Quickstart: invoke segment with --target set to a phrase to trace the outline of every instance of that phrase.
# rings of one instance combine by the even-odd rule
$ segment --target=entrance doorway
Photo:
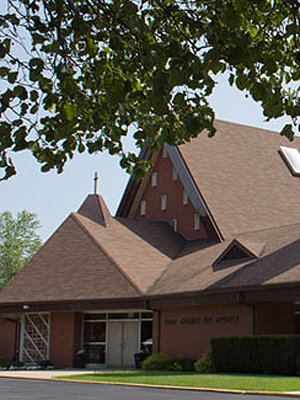
[[[139,352],[139,325],[138,321],[130,322],[125,321],[121,322],[117,321],[110,321],[108,325],[108,336],[107,359],[107,364],[110,366],[119,366],[130,367],[134,366],[134,354]]]
[[[135,365],[134,354],[144,351],[147,355],[151,353],[152,345],[152,312],[148,310],[144,311],[135,310],[133,311],[90,312],[86,311],[84,314],[83,329],[83,345],[85,352],[86,365],[93,367],[100,367],[104,365],[122,367],[132,367]]]

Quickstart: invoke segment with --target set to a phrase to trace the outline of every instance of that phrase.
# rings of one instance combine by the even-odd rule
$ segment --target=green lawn
[[[291,377],[268,375],[252,375],[230,374],[209,374],[187,373],[177,372],[149,371],[133,370],[135,371],[109,372],[79,375],[73,375],[66,377],[61,377],[61,379],[68,379],[105,382],[141,384],[175,386],[210,388],[235,389],[259,391],[300,391],[300,377]]]

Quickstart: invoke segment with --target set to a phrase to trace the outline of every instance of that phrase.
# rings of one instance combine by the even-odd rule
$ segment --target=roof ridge
[[[252,231],[247,231],[232,235],[230,237],[226,238],[226,241],[228,241],[239,238],[240,236],[248,234],[254,234],[260,232],[271,231],[273,230],[286,228],[295,226],[299,225],[300,227],[300,222],[291,224],[283,225],[277,225],[273,227],[269,228],[259,229]]]
[[[84,218],[87,218],[77,213],[71,213],[70,217],[71,216],[75,222],[93,242],[98,248],[112,263],[116,269],[128,282],[138,294],[143,295],[142,291],[132,280],[124,271],[115,260],[101,245],[94,236],[84,225],[77,216],[79,215]]]
[[[96,197],[98,205],[99,208],[102,215],[103,220],[105,228],[106,227],[107,227],[109,223],[109,220],[111,217],[110,211],[109,211],[105,202],[101,195],[97,194]]]
[[[181,178],[181,182],[188,194],[195,209],[199,212],[197,207],[194,203],[192,199],[195,196],[190,196],[189,191],[196,194],[196,198],[200,203],[212,226],[215,234],[218,238],[220,242],[225,240],[224,234],[223,234],[219,225],[202,193],[202,192],[193,175],[186,161],[186,159],[183,155],[181,149],[180,151],[180,146],[172,146],[168,145],[167,148],[172,162],[176,167],[176,159],[182,167],[182,172],[186,174],[187,179],[183,179],[183,175]],[[178,172],[180,176],[180,172],[178,171]],[[187,184],[190,182],[190,185]]]
[[[171,266],[171,265],[177,258],[177,257],[183,249],[188,243],[183,243],[179,250],[178,250],[176,255],[175,255],[173,259],[171,258],[169,262],[166,266],[164,270],[161,273],[148,288],[146,293],[147,293],[152,290],[159,281],[163,276],[168,271]]]

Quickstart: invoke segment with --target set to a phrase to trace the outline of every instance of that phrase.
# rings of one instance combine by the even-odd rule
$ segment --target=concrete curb
[[[161,389],[184,390],[194,391],[209,392],[223,393],[242,394],[257,395],[280,396],[282,397],[287,396],[292,397],[296,397],[300,398],[300,392],[277,392],[255,391],[232,389],[205,388],[195,387],[169,386],[171,385],[152,385],[148,384],[128,383],[113,382],[85,380],[76,379],[60,378],[57,377],[50,380],[70,382],[85,383],[101,384],[123,386],[135,387],[148,388]]]
[[[184,390],[204,392],[209,392],[235,394],[262,395],[284,397],[291,397],[300,398],[300,392],[278,392],[256,391],[247,390],[231,389],[206,388],[194,387],[188,387],[164,385],[156,385],[133,383],[126,383],[114,382],[86,380],[62,378],[58,376],[54,377],[22,376],[6,376],[0,374],[0,378],[18,379],[33,380],[40,380],[56,382],[83,383],[99,384],[120,386],[131,387],[150,388],[157,389]]]

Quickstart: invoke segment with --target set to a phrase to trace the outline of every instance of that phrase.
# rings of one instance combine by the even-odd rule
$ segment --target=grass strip
[[[206,388],[227,389],[232,389],[262,391],[270,392],[275,391],[300,391],[300,377],[277,376],[271,375],[255,375],[233,374],[205,374],[177,372],[155,371],[145,371],[135,370],[133,371],[123,371],[103,372],[79,375],[73,375],[61,377],[59,379],[69,379],[74,380],[125,383],[173,386]]]

